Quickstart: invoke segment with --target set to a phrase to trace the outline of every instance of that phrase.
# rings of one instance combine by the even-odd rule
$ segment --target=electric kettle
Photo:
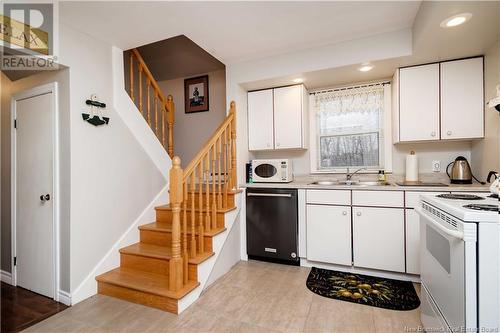
[[[500,174],[494,171],[490,171],[487,178],[487,182],[490,183],[491,176],[492,177],[494,177],[494,181],[493,182],[490,186],[490,192],[493,194],[498,196],[500,193]]]
[[[453,162],[449,163],[446,169],[446,172],[452,184],[472,184],[472,173],[471,168],[466,158],[462,156],[458,156]],[[448,171],[451,165],[451,173]]]

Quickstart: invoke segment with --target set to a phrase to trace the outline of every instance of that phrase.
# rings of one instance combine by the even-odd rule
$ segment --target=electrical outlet
[[[439,160],[436,160],[432,161],[432,171],[435,172],[440,172],[441,170],[441,164]]]

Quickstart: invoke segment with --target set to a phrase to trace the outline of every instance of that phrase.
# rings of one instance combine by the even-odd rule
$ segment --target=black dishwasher
[[[250,259],[254,259],[296,265],[300,264],[297,253],[298,245],[298,230],[297,189],[291,189],[248,188],[246,194],[246,220],[247,242],[247,253]]]

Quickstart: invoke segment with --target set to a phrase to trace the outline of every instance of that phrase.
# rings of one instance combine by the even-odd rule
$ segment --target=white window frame
[[[392,98],[391,83],[386,81],[372,83],[369,85],[378,84],[384,84],[384,103],[383,126],[381,130],[383,134],[383,142],[382,142],[384,151],[383,162],[383,168],[386,173],[392,173],[392,120]],[[323,170],[319,169],[317,164],[318,162],[319,146],[317,134],[318,133],[316,115],[313,105],[314,105],[314,93],[326,89],[322,89],[315,91],[311,91],[309,97],[309,105],[310,149],[310,172],[313,174],[341,174],[347,172],[347,168],[337,168],[330,170]],[[361,171],[360,173],[377,173],[381,168],[376,167]],[[339,87],[337,89],[357,87],[362,87],[365,85],[357,85],[353,86]],[[354,171],[352,167],[349,171]]]

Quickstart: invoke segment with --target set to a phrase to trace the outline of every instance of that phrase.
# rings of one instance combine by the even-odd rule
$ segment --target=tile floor
[[[311,292],[304,286],[310,269],[252,261],[239,263],[228,273],[207,290],[197,302],[179,316],[104,296],[97,295],[66,310],[30,328],[24,332],[209,332],[390,332],[404,332],[413,331],[420,326],[419,309],[411,311],[392,311],[325,298]]]

